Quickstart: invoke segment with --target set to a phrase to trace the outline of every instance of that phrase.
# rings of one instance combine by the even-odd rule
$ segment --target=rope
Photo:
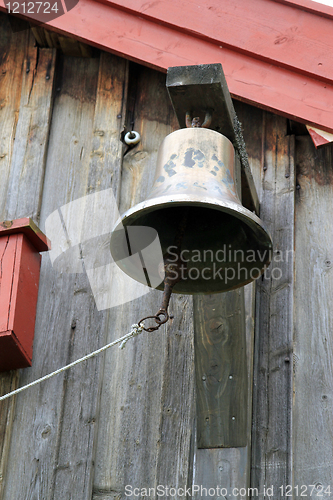
[[[142,333],[143,327],[137,324],[133,324],[130,332],[122,337],[83,357],[59,369],[36,380],[30,383],[4,395],[0,397],[0,401],[4,400],[11,397],[32,387],[46,380],[75,366],[80,363],[89,359],[101,353],[111,347],[117,344],[121,344],[118,348],[123,349],[130,338],[137,336]]]

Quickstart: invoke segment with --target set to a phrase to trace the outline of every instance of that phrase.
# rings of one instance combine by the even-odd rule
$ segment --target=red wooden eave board
[[[329,132],[333,132],[333,60],[331,56],[333,49],[333,9],[307,0],[189,0],[166,0],[154,2],[143,0],[80,0],[77,6],[62,16],[48,23],[47,28],[164,72],[171,66],[213,63],[222,63],[229,89],[233,97],[307,124],[311,124]],[[0,9],[4,2],[0,0]]]

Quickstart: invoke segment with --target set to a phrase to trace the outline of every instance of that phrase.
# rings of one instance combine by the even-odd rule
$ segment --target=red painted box
[[[12,221],[7,221],[0,223],[0,371],[4,371],[31,366],[37,301],[41,258],[38,252],[47,251],[50,247],[47,239],[30,218],[25,218]]]

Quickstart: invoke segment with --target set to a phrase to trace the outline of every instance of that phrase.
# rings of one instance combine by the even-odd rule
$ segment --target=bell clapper
[[[186,207],[183,212],[183,216],[177,230],[175,238],[175,243],[177,256],[177,260],[170,260],[170,255],[166,254],[163,256],[164,262],[164,270],[165,274],[164,281],[164,288],[162,300],[160,308],[155,316],[149,316],[142,319],[137,323],[140,325],[147,319],[154,319],[158,326],[148,327],[149,328],[142,327],[146,331],[151,332],[159,329],[161,325],[167,322],[169,318],[168,308],[173,288],[182,278],[184,271],[186,271],[186,263],[182,261],[180,254],[181,254],[181,247],[183,238],[187,223],[189,207]]]

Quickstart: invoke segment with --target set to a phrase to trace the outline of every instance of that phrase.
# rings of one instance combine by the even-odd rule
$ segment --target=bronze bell
[[[206,128],[187,128],[175,131],[166,137],[161,145],[158,156],[155,179],[152,189],[147,199],[127,211],[118,222],[111,238],[111,254],[121,269],[136,280],[148,285],[152,282],[161,283],[156,288],[163,290],[163,255],[168,257],[169,263],[177,260],[184,264],[183,275],[172,291],[184,294],[199,294],[223,292],[242,286],[259,277],[269,264],[272,257],[272,244],[271,239],[262,222],[255,214],[243,207],[237,194],[234,181],[234,149],[232,143],[220,133]],[[143,254],[144,249],[152,245],[156,235],[155,231],[143,231],[144,227],[153,228],[158,234],[162,251],[159,255],[160,262],[155,262],[153,266],[143,258],[137,260],[138,265],[129,264],[131,254]],[[183,226],[180,230],[181,238],[177,229],[179,223]],[[142,274],[142,265],[146,273]]]

